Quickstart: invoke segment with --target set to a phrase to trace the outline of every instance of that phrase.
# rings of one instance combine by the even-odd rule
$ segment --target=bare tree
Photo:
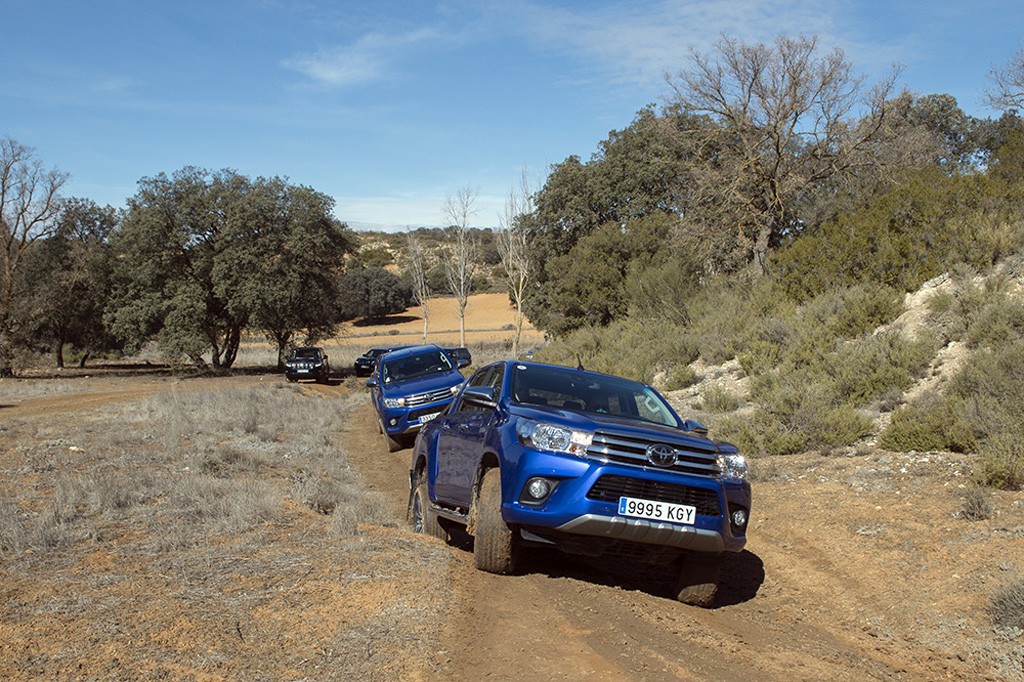
[[[8,136],[0,140],[0,377],[13,375],[14,338],[30,313],[17,310],[27,292],[19,281],[18,272],[24,257],[35,241],[52,235],[57,227],[56,217],[59,210],[59,191],[69,176],[55,169],[46,170],[31,148],[22,145]]]
[[[412,278],[413,297],[420,307],[423,318],[423,343],[427,344],[428,323],[430,311],[431,295],[426,273],[426,253],[421,242],[411,230],[407,235],[407,249],[410,264],[409,268]]]
[[[465,346],[465,312],[478,262],[477,252],[479,246],[470,228],[470,220],[477,211],[475,204],[478,192],[475,188],[466,187],[459,190],[455,197],[448,197],[442,208],[442,214],[449,240],[445,265],[445,271],[450,292],[455,296],[458,307],[460,330],[460,346]]]
[[[986,102],[991,108],[1003,110],[1024,107],[1024,44],[1007,63],[1000,67],[995,67],[989,72],[988,76],[993,84],[985,90]]]
[[[723,37],[716,45],[717,53],[711,57],[691,50],[691,68],[666,79],[675,94],[674,103],[686,111],[708,116],[716,124],[686,133],[704,136],[704,172],[698,175],[706,192],[716,194],[715,204],[726,208],[739,227],[739,241],[748,245],[756,274],[763,273],[768,250],[798,224],[794,211],[796,201],[811,186],[840,174],[854,172],[882,131],[889,97],[899,72],[895,68],[890,77],[866,92],[839,48],[819,58],[816,39],[803,36],[797,39],[778,37],[773,44],[744,45],[731,37]],[[866,108],[865,125],[851,126],[849,119],[858,107]]]
[[[521,217],[533,213],[535,207],[524,169],[519,186],[510,188],[503,215],[499,218],[500,228],[496,236],[510,297],[515,309],[515,335],[513,340],[512,357],[516,359],[519,355],[519,346],[524,321],[523,304],[530,279],[530,266],[527,247],[527,234],[522,224]]]

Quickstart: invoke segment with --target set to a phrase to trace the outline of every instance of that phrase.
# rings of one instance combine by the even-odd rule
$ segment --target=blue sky
[[[440,224],[443,201],[465,187],[477,189],[475,226],[496,226],[509,190],[525,173],[536,186],[552,165],[575,153],[586,161],[610,131],[628,126],[637,110],[668,95],[663,75],[685,69],[690,48],[706,53],[724,32],[749,43],[770,41],[777,35],[817,35],[822,52],[838,46],[867,81],[877,81],[896,61],[905,67],[899,84],[918,94],[949,93],[970,114],[990,118],[999,114],[983,107],[981,94],[991,67],[1005,64],[1024,42],[1024,4],[1016,0],[877,1],[873,0],[579,0],[369,0],[328,2],[321,0],[0,0],[4,27],[0,53],[0,133],[35,149],[40,160],[72,175],[63,193],[119,207],[136,192],[137,180],[189,166],[234,170],[249,176],[282,176],[335,197],[337,217],[357,229],[399,230]]]

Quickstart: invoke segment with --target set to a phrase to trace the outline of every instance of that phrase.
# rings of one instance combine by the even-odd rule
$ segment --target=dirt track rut
[[[476,572],[468,549],[450,546],[453,568],[452,614],[445,636],[452,661],[444,678],[464,681],[560,679],[731,682],[817,680],[861,682],[868,680],[932,681],[942,679],[985,680],[983,668],[916,639],[899,618],[892,618],[892,604],[880,603],[878,586],[873,584],[882,565],[863,571],[865,561],[882,560],[880,555],[856,558],[837,542],[809,535],[816,522],[812,512],[795,525],[789,515],[805,506],[782,486],[767,486],[771,494],[755,497],[754,525],[747,551],[731,558],[718,608],[704,610],[675,603],[660,589],[658,576],[545,552],[532,553],[520,575],[507,577]],[[373,487],[387,495],[397,515],[403,515],[408,495],[407,478],[409,449],[388,456],[376,432],[369,404],[348,427],[349,456]]]

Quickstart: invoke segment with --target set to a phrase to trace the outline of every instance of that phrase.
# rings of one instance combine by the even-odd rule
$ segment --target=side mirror
[[[694,420],[686,419],[683,424],[683,428],[685,431],[697,433],[701,435],[708,435],[708,428],[701,423]]]
[[[472,386],[466,388],[463,393],[463,400],[467,403],[478,406],[493,409],[497,407],[497,401],[495,400],[494,389],[489,386]]]
[[[366,381],[365,385],[369,388],[375,388],[378,386],[378,382],[376,378],[372,378],[367,381]]]
[[[464,358],[460,358],[457,362],[457,369],[461,369],[471,364],[470,361]]]

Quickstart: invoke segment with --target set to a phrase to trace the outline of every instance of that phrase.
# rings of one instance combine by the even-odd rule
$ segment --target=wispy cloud
[[[830,4],[825,0],[699,0],[684,2],[661,0],[637,5],[614,2],[577,9],[554,8],[540,3],[521,5],[518,10],[523,28],[532,39],[551,49],[573,52],[579,58],[598,64],[613,78],[636,80],[660,80],[664,72],[679,69],[688,57],[691,48],[706,52],[725,32],[747,42],[767,42],[777,35],[818,34],[824,44],[834,45],[835,23]]]
[[[315,82],[334,87],[342,87],[380,80],[387,77],[394,62],[413,50],[436,41],[439,37],[435,29],[426,28],[407,33],[396,35],[377,33],[367,33],[351,44],[321,49],[311,54],[300,54],[286,59],[281,63],[284,67],[303,74]]]

